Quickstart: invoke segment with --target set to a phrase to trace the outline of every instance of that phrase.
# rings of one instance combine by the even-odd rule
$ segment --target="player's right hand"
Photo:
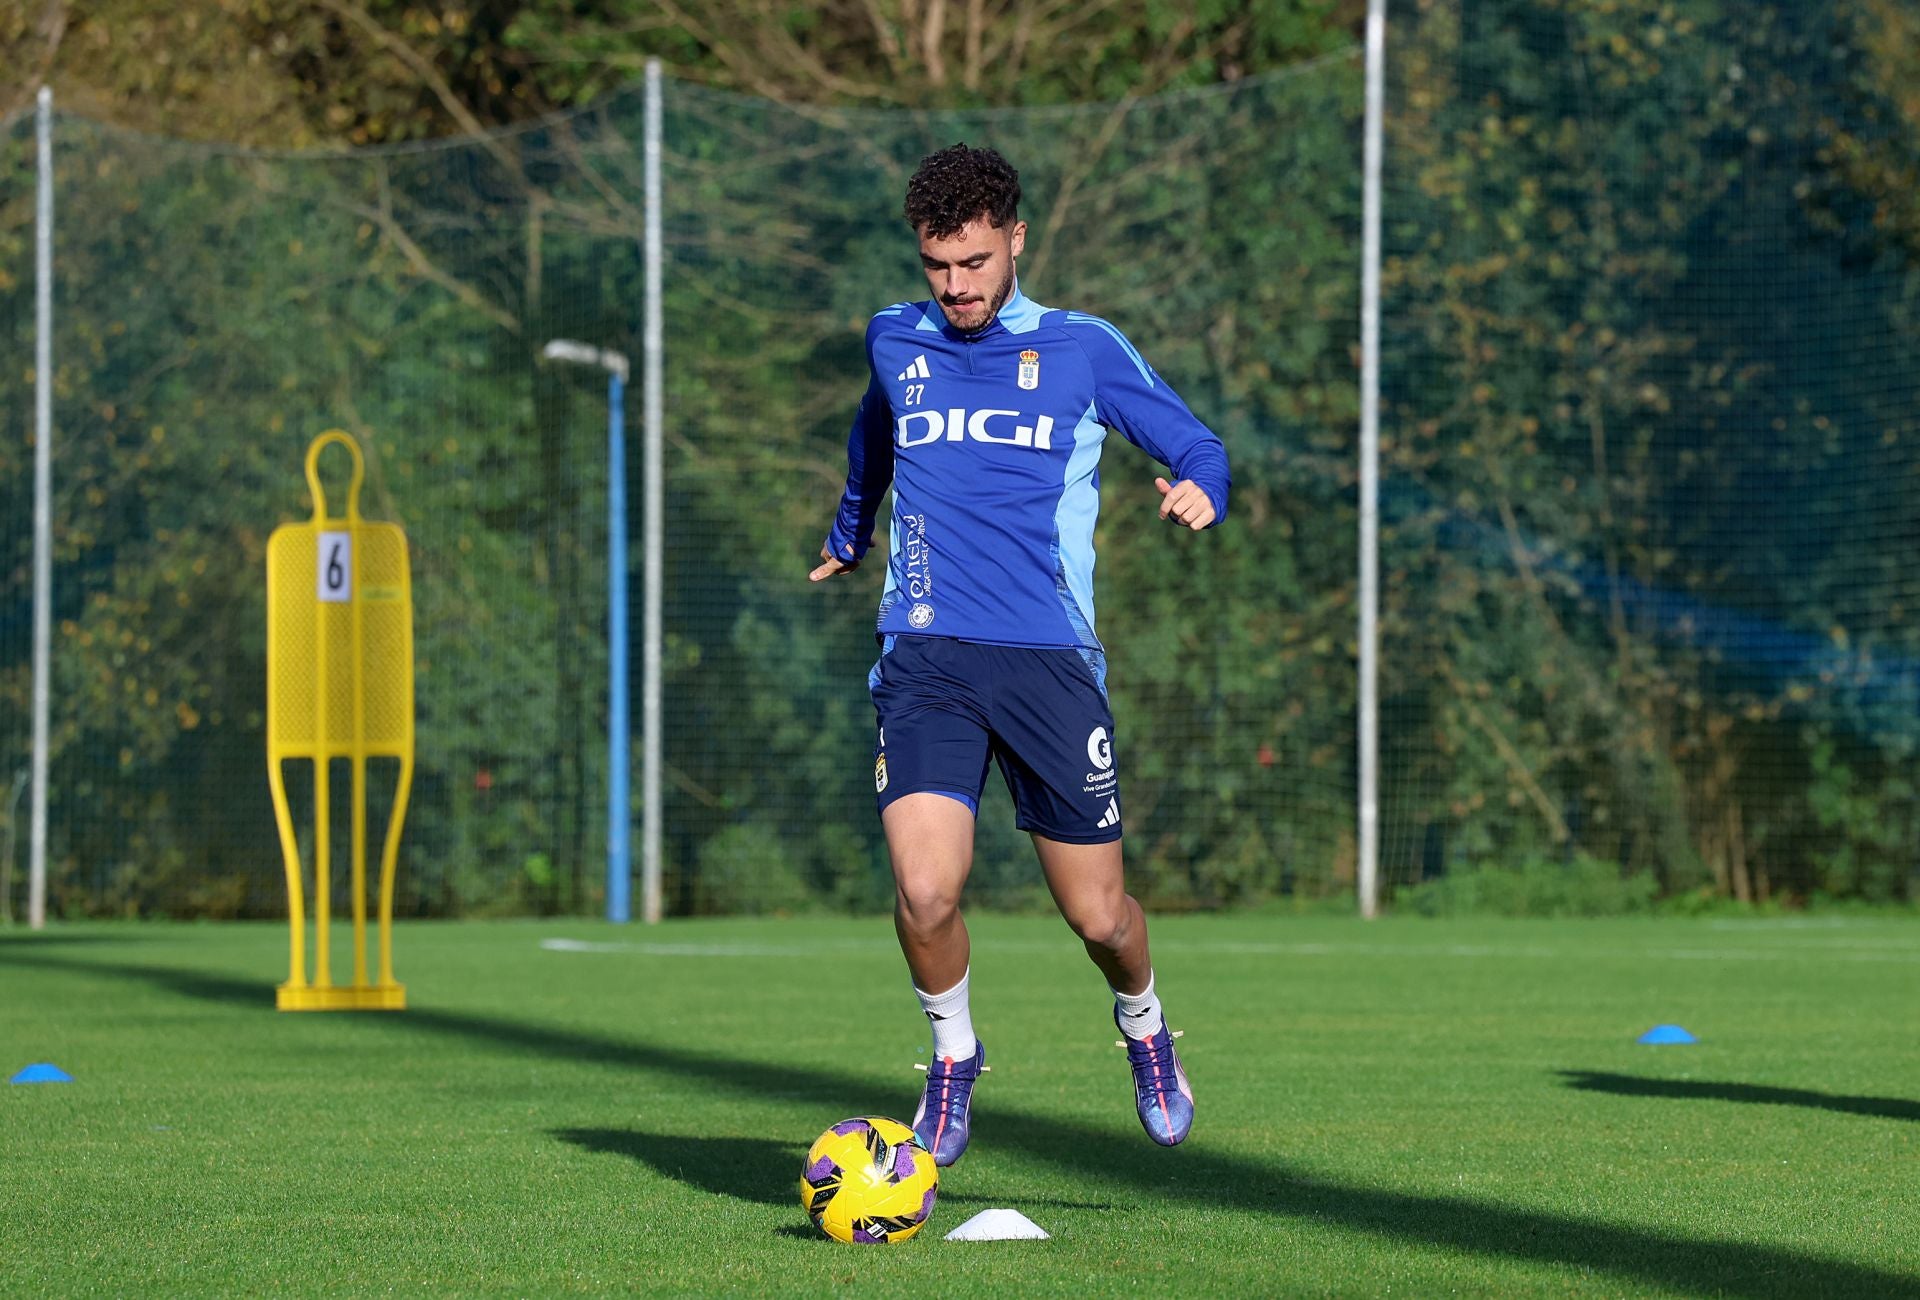
[[[811,582],[818,582],[840,573],[849,572],[858,568],[861,561],[852,557],[853,545],[848,543],[844,556],[838,556],[824,544],[820,555],[825,562],[811,571],[809,577]]]

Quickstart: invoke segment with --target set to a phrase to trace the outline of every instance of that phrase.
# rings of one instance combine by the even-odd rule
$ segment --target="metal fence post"
[[[645,75],[644,162],[646,287],[643,344],[644,421],[643,440],[643,473],[645,500],[644,544],[642,913],[645,924],[661,920],[661,853],[663,826],[661,803],[662,734],[661,692],[664,516],[663,455],[662,223],[661,208],[662,77],[660,61],[648,60]]]
[[[52,523],[51,476],[52,411],[52,240],[53,232],[52,91],[44,85],[37,94],[38,197],[36,219],[36,304],[34,542],[32,731],[29,894],[28,913],[30,928],[43,929],[46,920],[51,642],[51,583]]]
[[[1369,0],[1366,41],[1366,112],[1364,158],[1362,301],[1361,314],[1362,351],[1359,489],[1358,766],[1357,884],[1361,916],[1372,919],[1378,912],[1378,697],[1377,690],[1379,422],[1378,415],[1380,358],[1379,324],[1386,0]]]

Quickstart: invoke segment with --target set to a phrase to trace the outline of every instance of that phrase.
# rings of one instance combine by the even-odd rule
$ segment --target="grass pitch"
[[[1194,1137],[1175,1151],[1152,1147],[1138,1127],[1101,980],[1053,918],[974,917],[974,1014],[994,1067],[978,1091],[972,1150],[944,1176],[934,1220],[918,1239],[891,1247],[843,1247],[814,1232],[799,1209],[795,1184],[805,1146],[832,1121],[861,1112],[911,1118],[927,1036],[885,919],[682,922],[647,931],[570,921],[401,926],[395,950],[413,1009],[399,1014],[279,1014],[271,1004],[285,965],[285,928],[267,925],[95,925],[0,934],[0,1077],[40,1060],[72,1072],[76,1083],[0,1087],[0,1290],[10,1294],[549,1294],[573,1292],[800,1294],[850,1286],[891,1294],[1920,1295],[1920,922],[1893,918],[1573,922],[1360,921],[1241,916],[1154,919],[1155,964],[1199,1102]],[[948,1243],[941,1236],[973,1212],[1016,1207],[1054,1234],[1046,1242]],[[1701,1036],[1693,1047],[1639,1047],[1636,1035],[1665,1021]]]

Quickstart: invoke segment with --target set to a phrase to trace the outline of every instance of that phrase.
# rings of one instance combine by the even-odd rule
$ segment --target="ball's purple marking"
[[[818,1181],[827,1177],[837,1170],[830,1157],[823,1156],[807,1168],[805,1176],[809,1181]]]
[[[865,1227],[855,1228],[853,1235],[854,1244],[879,1244],[884,1241],[884,1237],[871,1234]]]
[[[925,1194],[918,1218],[923,1221],[930,1215],[934,1207],[937,1193],[937,1187],[929,1187]]]
[[[869,1125],[862,1119],[848,1119],[835,1124],[830,1131],[837,1135],[844,1136],[864,1131]]]
[[[913,1148],[910,1144],[903,1144],[895,1149],[894,1181],[912,1177],[915,1171]]]

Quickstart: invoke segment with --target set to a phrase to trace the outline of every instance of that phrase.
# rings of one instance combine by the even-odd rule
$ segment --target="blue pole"
[[[624,378],[615,371],[609,381],[608,490],[609,619],[608,806],[606,917],[610,922],[625,923],[630,920],[631,851],[630,844],[630,730],[628,676],[629,659],[627,530],[626,517]]]

